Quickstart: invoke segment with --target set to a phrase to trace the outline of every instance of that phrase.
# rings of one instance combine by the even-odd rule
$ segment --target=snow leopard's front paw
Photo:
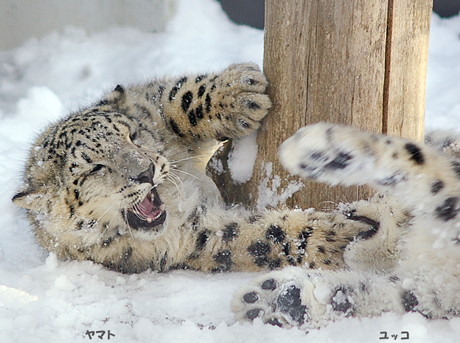
[[[314,272],[295,267],[278,271],[272,272],[256,279],[248,285],[237,292],[232,302],[232,308],[238,321],[252,321],[257,318],[261,318],[264,323],[289,328],[294,326],[305,328],[319,327],[325,325],[330,319],[349,316],[354,312],[354,303],[346,287],[329,287],[320,272]]]
[[[221,138],[236,138],[248,135],[260,126],[260,122],[266,115],[271,106],[271,102],[268,96],[265,92],[268,85],[267,80],[256,64],[252,63],[244,63],[242,64],[235,64],[230,66],[217,76],[211,90],[207,105],[210,106],[214,116],[219,120],[221,127],[217,130]]]
[[[368,182],[369,172],[374,160],[372,148],[372,133],[365,132],[346,126],[323,123],[306,126],[297,131],[294,135],[283,142],[279,149],[279,157],[283,166],[292,173],[307,178],[312,178],[321,182],[326,182],[334,185],[340,183],[347,185],[356,184],[363,184]]]

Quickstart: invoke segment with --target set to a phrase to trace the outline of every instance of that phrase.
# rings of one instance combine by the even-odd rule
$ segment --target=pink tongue
[[[157,208],[156,210],[154,206],[150,199],[150,196],[147,196],[141,203],[138,207],[139,212],[145,217],[154,219],[155,218],[161,213],[161,210]]]

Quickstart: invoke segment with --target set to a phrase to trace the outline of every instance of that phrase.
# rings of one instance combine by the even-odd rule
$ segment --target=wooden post
[[[433,0],[376,0],[372,1],[352,0],[267,0],[265,12],[265,38],[264,71],[269,81],[269,94],[273,102],[271,113],[264,121],[257,137],[259,149],[252,179],[243,185],[233,185],[228,173],[214,178],[217,184],[224,189],[224,197],[228,203],[244,203],[253,207],[276,206],[288,197],[285,203],[289,206],[325,208],[331,203],[346,202],[368,197],[371,193],[369,189],[361,187],[330,187],[290,176],[279,164],[277,156],[278,146],[298,129],[307,124],[323,121],[347,124],[370,131],[402,136],[418,140],[423,139],[425,90],[428,49],[429,27]],[[219,155],[224,164],[231,147],[227,146]],[[273,199],[281,201],[268,202],[270,193]],[[301,187],[301,192],[290,194]]]

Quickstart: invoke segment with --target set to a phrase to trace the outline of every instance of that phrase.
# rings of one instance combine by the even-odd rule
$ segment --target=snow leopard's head
[[[118,237],[128,235],[133,238],[151,240],[155,238],[164,230],[167,213],[161,197],[164,181],[169,172],[170,164],[162,154],[164,147],[162,140],[136,120],[121,114],[96,111],[74,115],[50,127],[40,136],[31,150],[24,177],[24,182],[20,190],[13,198],[14,204],[27,209],[36,227],[37,236],[43,238],[49,245],[63,240],[84,250],[88,246],[107,244]]]

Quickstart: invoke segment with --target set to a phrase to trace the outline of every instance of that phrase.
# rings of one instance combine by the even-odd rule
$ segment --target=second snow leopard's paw
[[[374,134],[361,131],[351,127],[324,123],[318,123],[303,127],[292,136],[282,143],[279,149],[279,157],[282,164],[289,172],[308,178],[312,178],[320,182],[326,182],[333,185],[340,183],[347,185],[365,183],[367,174],[372,166],[374,158],[370,141]]]
[[[206,103],[210,108],[214,116],[221,122],[221,129],[218,130],[222,138],[236,138],[248,135],[258,128],[262,119],[266,116],[271,105],[270,99],[265,92],[268,85],[267,80],[256,64],[252,63],[245,63],[241,64],[235,64],[230,66],[217,76],[208,94],[209,99],[206,99]]]
[[[320,272],[311,272],[297,267],[293,267],[278,271],[272,272],[254,280],[248,285],[237,292],[232,302],[232,308],[238,321],[252,321],[259,317],[264,323],[287,328],[294,327],[310,328],[322,326],[333,318],[345,317],[353,314],[354,308],[354,302],[351,297],[351,293],[346,286],[332,287],[328,286]]]

